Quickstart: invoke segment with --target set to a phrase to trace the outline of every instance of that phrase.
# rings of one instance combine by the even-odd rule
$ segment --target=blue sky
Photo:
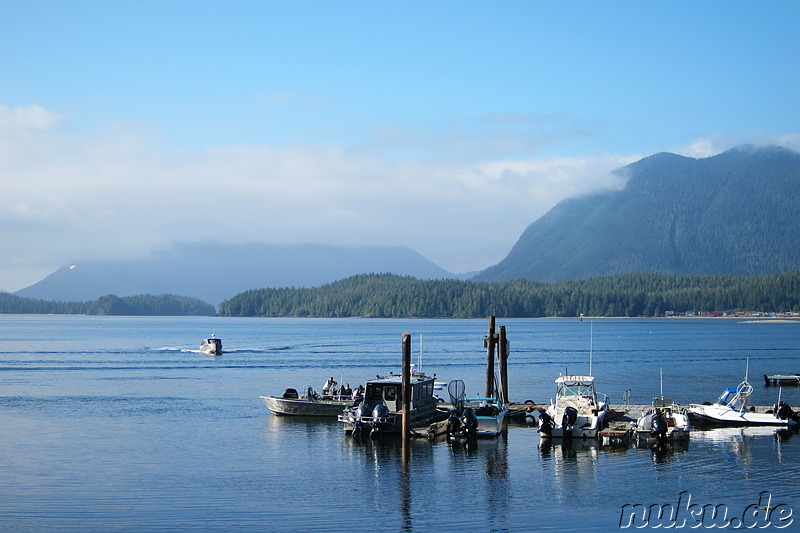
[[[611,171],[652,153],[670,151],[694,157],[709,156],[741,143],[772,143],[800,149],[800,72],[798,68],[800,3],[792,2],[421,2],[225,1],[122,2],[0,1],[0,169],[6,208],[0,216],[0,235],[7,252],[0,261],[0,290],[18,290],[62,266],[87,260],[137,258],[179,241],[210,241],[409,246],[453,273],[486,268],[502,259],[525,228],[563,198],[625,185]]]

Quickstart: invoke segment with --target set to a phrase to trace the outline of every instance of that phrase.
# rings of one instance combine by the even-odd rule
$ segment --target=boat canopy
[[[560,376],[554,381],[558,384],[591,384],[594,380],[594,376],[587,376],[570,375],[566,376]]]

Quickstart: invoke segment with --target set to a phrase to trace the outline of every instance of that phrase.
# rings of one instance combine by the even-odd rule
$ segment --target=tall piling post
[[[490,398],[494,397],[494,377],[495,355],[497,340],[495,329],[495,316],[489,316],[489,326],[487,336],[485,340],[485,347],[487,350],[486,377],[486,382],[485,397]]]
[[[499,329],[498,350],[498,359],[501,399],[504,403],[508,403],[508,379],[507,364],[509,352],[509,345],[506,333],[506,327],[501,325]]]
[[[411,394],[411,335],[405,332],[402,336],[402,439],[405,444],[410,435],[410,416]]]

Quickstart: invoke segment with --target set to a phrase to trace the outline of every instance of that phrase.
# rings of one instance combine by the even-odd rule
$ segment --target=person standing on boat
[[[334,389],[337,383],[332,376],[325,383],[322,388],[322,394],[325,396],[331,395],[335,392]]]

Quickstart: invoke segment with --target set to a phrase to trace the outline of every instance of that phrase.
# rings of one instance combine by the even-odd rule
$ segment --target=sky
[[[624,175],[612,171],[654,153],[668,151],[692,157],[708,157],[740,144],[777,144],[800,151],[800,3],[792,1],[562,2],[529,0],[404,2],[265,0],[82,1],[0,0],[0,246],[0,291],[16,291],[37,282],[60,267],[85,261],[139,259],[179,242],[310,244],[410,247],[454,274],[479,270],[502,261],[526,227],[563,199],[623,187]]]

